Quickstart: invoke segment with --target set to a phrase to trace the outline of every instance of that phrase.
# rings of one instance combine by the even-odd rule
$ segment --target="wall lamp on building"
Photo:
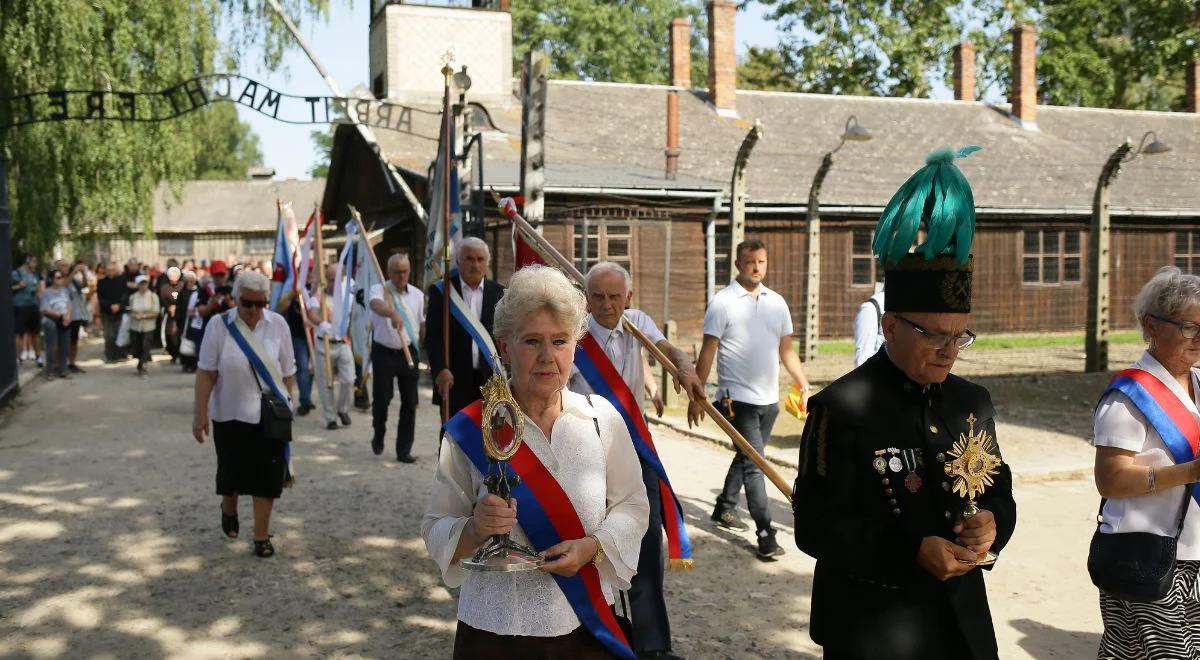
[[[816,356],[817,350],[819,315],[820,252],[819,197],[823,182],[833,163],[833,156],[848,142],[863,142],[871,140],[874,136],[869,130],[859,124],[856,116],[852,115],[847,119],[838,144],[835,148],[824,154],[820,165],[814,176],[810,190],[807,209],[807,230],[808,252],[806,286],[806,313],[805,336],[800,348],[800,356],[802,360],[809,360]]]
[[[1171,151],[1171,147],[1160,140],[1154,131],[1147,131],[1142,137],[1136,149],[1128,138],[1108,157],[1102,169],[1094,195],[1089,237],[1088,262],[1088,310],[1085,343],[1085,372],[1101,372],[1108,370],[1108,337],[1110,310],[1111,225],[1110,218],[1110,185],[1120,172],[1122,164],[1133,160],[1140,156],[1160,155]]]

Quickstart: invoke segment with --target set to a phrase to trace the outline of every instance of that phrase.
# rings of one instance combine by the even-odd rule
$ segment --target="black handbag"
[[[1190,508],[1191,488],[1191,484],[1185,490],[1182,512],[1179,517],[1178,530],[1174,537],[1142,532],[1104,534],[1099,530],[1102,511],[1107,500],[1102,498],[1096,531],[1091,542],[1087,566],[1093,584],[1109,596],[1121,600],[1137,602],[1149,602],[1161,600],[1169,594],[1173,582],[1178,538],[1182,532],[1187,513]]]
[[[264,438],[269,440],[290,442],[292,438],[292,426],[294,415],[287,401],[275,395],[272,391],[264,390],[255,370],[251,364],[250,369],[260,390],[261,402],[260,425]]]

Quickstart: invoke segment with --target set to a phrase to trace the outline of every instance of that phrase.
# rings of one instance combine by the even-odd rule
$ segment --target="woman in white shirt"
[[[512,392],[526,418],[523,441],[565,493],[574,511],[552,515],[554,521],[576,516],[585,534],[545,548],[534,545],[518,520],[516,500],[511,507],[488,491],[481,475],[449,431],[443,441],[430,502],[422,523],[422,536],[448,587],[460,587],[455,658],[609,657],[612,653],[581,620],[553,575],[571,578],[594,563],[601,591],[610,609],[599,617],[609,617],[616,590],[628,588],[637,566],[641,539],[647,528],[649,508],[637,456],[624,422],[603,397],[586,397],[566,389],[586,313],[584,296],[557,270],[535,265],[515,273],[495,312],[495,340],[505,362],[510,367]],[[537,571],[501,572],[467,571],[460,565],[493,535],[511,533],[513,540],[539,550],[547,562]]]
[[[1190,485],[1200,481],[1200,460],[1175,461],[1169,448],[1132,398],[1111,387],[1097,406],[1094,424],[1096,452],[1095,477],[1100,496],[1107,498],[1102,507],[1100,533],[1146,532],[1173,538],[1179,533],[1174,581],[1167,598],[1153,602],[1130,602],[1100,592],[1101,615],[1105,626],[1098,655],[1103,658],[1200,658],[1200,595],[1197,582],[1200,569],[1200,511]],[[1184,274],[1176,267],[1164,267],[1145,285],[1135,300],[1135,313],[1149,348],[1132,368],[1149,373],[1196,418],[1200,392],[1200,371],[1193,367],[1200,359],[1200,277]]]
[[[131,347],[137,354],[137,373],[144,378],[148,374],[146,366],[150,361],[157,320],[161,306],[157,294],[150,290],[149,277],[143,274],[136,277],[137,290],[130,296],[130,306],[131,322],[130,327]]]
[[[237,538],[239,531],[237,513],[238,495],[252,495],[254,515],[254,551],[261,558],[275,554],[268,528],[274,501],[280,496],[287,474],[286,441],[265,438],[261,425],[261,392],[270,388],[255,372],[246,354],[231,334],[228,325],[243,322],[250,332],[242,331],[248,342],[258,350],[267,370],[291,401],[290,393],[295,385],[296,368],[289,329],[283,317],[267,309],[270,281],[262,274],[246,271],[237,278],[233,291],[238,307],[214,316],[205,331],[198,355],[194,409],[193,434],[198,443],[203,443],[211,419],[213,440],[217,455],[216,493],[221,496],[222,529],[228,538]]]

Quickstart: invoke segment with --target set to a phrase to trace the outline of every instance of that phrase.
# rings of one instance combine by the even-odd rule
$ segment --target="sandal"
[[[271,536],[268,536],[266,540],[253,540],[254,548],[254,552],[258,557],[263,558],[271,557],[275,554],[275,550],[271,542]]]
[[[238,538],[239,528],[239,522],[237,513],[230,515],[225,513],[222,505],[221,510],[221,526],[223,531],[227,538],[234,539]]]

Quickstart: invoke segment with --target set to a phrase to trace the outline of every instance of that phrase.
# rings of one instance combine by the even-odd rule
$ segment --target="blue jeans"
[[[292,337],[292,341],[297,371],[296,376],[299,393],[300,405],[312,407],[312,399],[311,394],[313,378],[310,368],[310,356],[306,337]]]
[[[43,317],[42,324],[44,339],[44,364],[46,376],[57,375],[64,375],[67,371],[70,331],[70,327],[64,327],[55,320]]]
[[[772,530],[771,521],[763,473],[754,463],[738,450],[728,470],[722,494],[717,499],[717,511],[736,509],[740,492],[744,484],[749,512],[756,524],[756,531]],[[765,447],[779,412],[778,404],[758,405],[733,401],[734,418],[731,423],[760,455],[765,455]]]

